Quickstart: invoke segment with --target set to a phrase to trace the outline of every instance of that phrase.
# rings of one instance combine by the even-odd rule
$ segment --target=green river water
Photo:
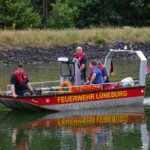
[[[127,107],[123,107],[104,109],[98,109],[77,111],[61,112],[54,113],[36,112],[24,112],[12,111],[0,104],[0,150],[150,150],[150,105],[137,106]],[[49,64],[33,64],[25,65],[24,69],[28,76],[31,82],[39,82],[51,80],[59,80],[59,67],[58,63],[51,63]],[[133,77],[134,80],[137,80],[139,75],[139,63],[133,60],[123,61],[114,61],[114,69],[115,75],[111,77],[111,81],[119,81],[126,77]],[[0,66],[0,90],[4,89],[5,85],[10,84],[10,77],[13,72],[16,68],[15,66]],[[146,84],[147,84],[146,88],[145,101],[150,100],[150,74],[147,75]]]

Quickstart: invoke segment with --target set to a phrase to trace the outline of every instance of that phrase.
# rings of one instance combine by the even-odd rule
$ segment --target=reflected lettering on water
[[[59,149],[98,149],[102,148],[123,149],[130,149],[130,147],[138,149],[148,149],[150,141],[149,137],[150,131],[146,124],[146,122],[150,124],[149,120],[146,120],[144,109],[142,106],[136,106],[132,107],[125,107],[106,109],[99,109],[89,110],[75,111],[63,112],[51,113],[23,112],[18,114],[18,112],[6,112],[0,114],[1,121],[0,122],[0,135],[2,140],[0,146],[3,150],[8,145],[14,149],[40,149],[48,149],[52,148]],[[146,114],[150,113],[148,110]]]

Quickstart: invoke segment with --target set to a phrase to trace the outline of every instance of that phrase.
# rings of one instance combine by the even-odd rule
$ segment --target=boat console
[[[60,85],[62,85],[65,81],[69,81],[67,82],[71,83],[72,86],[76,86],[83,85],[84,81],[83,83],[83,78],[82,80],[80,69],[79,71],[80,64],[78,60],[79,59],[70,59],[66,57],[60,57],[59,56],[58,61],[60,64]]]

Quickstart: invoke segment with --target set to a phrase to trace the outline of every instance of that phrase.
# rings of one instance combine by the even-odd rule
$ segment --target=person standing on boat
[[[97,61],[95,60],[91,60],[89,64],[89,66],[91,70],[89,80],[90,83],[88,84],[97,84],[104,83],[102,73],[100,69],[97,65]]]
[[[84,81],[85,83],[86,81],[86,67],[87,59],[84,52],[83,53],[82,47],[77,47],[76,49],[76,53],[74,57],[74,59],[78,59],[80,64],[80,68],[79,68],[81,73],[81,77]]]
[[[18,69],[15,71],[11,77],[11,89],[12,95],[13,97],[17,97],[18,95],[23,96],[25,93],[32,94],[34,93],[31,85],[30,84],[28,79],[24,71],[23,66],[24,65],[18,65]]]
[[[110,82],[106,68],[104,66],[101,61],[97,61],[97,65],[100,69],[101,70],[104,82],[105,83],[109,83]]]

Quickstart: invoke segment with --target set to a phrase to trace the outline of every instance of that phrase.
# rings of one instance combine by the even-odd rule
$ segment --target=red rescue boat
[[[145,92],[145,88],[146,70],[147,60],[144,55],[141,51],[125,50],[117,50],[111,49],[105,59],[105,65],[109,76],[110,70],[110,66],[112,57],[117,53],[127,53],[135,55],[139,58],[141,64],[140,65],[139,80],[135,82],[131,77],[128,77],[119,82],[115,83],[110,83],[104,86],[103,84],[97,85],[91,85],[87,86],[83,85],[83,81],[81,77],[81,74],[79,70],[79,62],[77,59],[71,60],[65,57],[58,58],[58,62],[60,62],[60,80],[59,82],[60,86],[51,86],[43,88],[36,88],[37,94],[33,96],[27,96],[12,98],[10,90],[0,94],[0,102],[10,108],[14,110],[51,110],[60,111],[73,110],[86,109],[95,108],[112,107],[117,106],[138,105],[142,105],[143,103]],[[56,81],[49,81],[50,83],[54,83]]]

